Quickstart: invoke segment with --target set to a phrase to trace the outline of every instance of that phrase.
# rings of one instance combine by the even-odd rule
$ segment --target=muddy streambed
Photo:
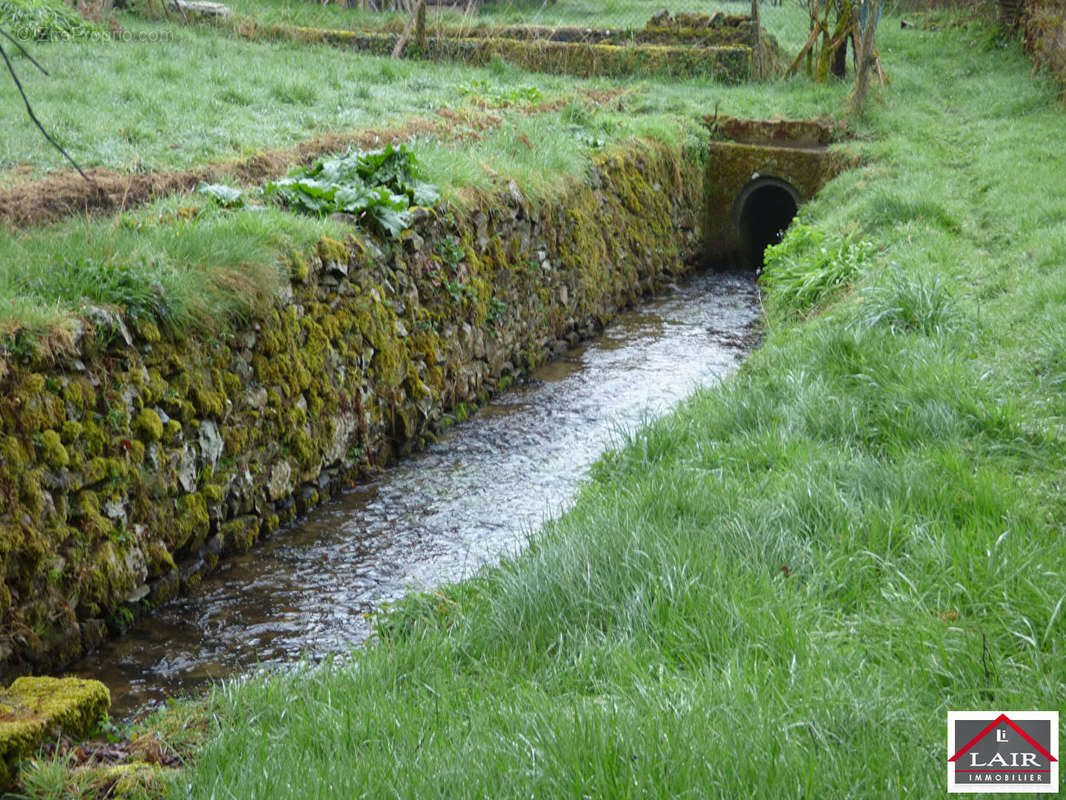
[[[74,667],[75,674],[101,680],[112,688],[113,715],[123,716],[259,664],[279,664],[307,655],[313,658],[364,642],[370,633],[367,613],[409,591],[454,581],[518,548],[545,519],[566,509],[591,463],[625,431],[667,411],[696,387],[713,383],[740,362],[755,338],[758,310],[757,292],[749,274],[709,273],[692,277],[621,316],[597,338],[545,366],[446,433],[428,449],[386,470],[377,481],[343,494],[245,554],[226,560],[193,594],[161,606],[123,638],[110,642]]]

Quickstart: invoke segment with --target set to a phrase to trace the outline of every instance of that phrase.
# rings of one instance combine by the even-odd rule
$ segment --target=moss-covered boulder
[[[57,731],[72,737],[83,737],[92,730],[110,706],[110,695],[106,685],[96,681],[74,678],[23,677],[14,681],[8,689],[0,693],[0,787],[9,787],[14,776],[18,762],[42,744],[45,738],[55,736]]]

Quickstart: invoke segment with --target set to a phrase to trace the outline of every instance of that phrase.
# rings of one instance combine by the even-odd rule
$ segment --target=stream
[[[305,656],[316,658],[363,643],[371,633],[367,613],[413,589],[424,589],[460,579],[518,549],[545,520],[566,510],[590,465],[626,431],[666,412],[697,387],[711,385],[741,362],[758,336],[759,302],[751,273],[701,273],[675,284],[636,308],[621,314],[601,335],[544,366],[444,434],[427,449],[385,470],[375,481],[342,494],[245,553],[225,560],[192,594],[161,606],[123,637],[109,642],[74,666],[72,674],[101,680],[112,689],[112,717],[125,718],[152,708],[171,696],[193,693],[208,683],[262,665],[278,665]]]

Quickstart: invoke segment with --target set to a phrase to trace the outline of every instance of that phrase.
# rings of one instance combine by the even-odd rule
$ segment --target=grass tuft
[[[858,315],[852,323],[861,327],[886,326],[894,333],[917,333],[930,336],[938,336],[953,333],[962,322],[961,316],[948,290],[939,276],[916,276],[904,274],[898,267],[889,272],[887,283],[883,285],[876,285],[864,291]]]
[[[767,307],[772,319],[795,317],[806,318],[823,309],[828,302],[837,298],[872,261],[876,249],[872,243],[853,236],[831,237],[820,229],[795,220],[780,244],[768,247],[765,252],[765,267],[760,280],[767,294]]]

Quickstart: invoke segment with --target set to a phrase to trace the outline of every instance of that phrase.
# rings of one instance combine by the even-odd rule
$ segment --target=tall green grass
[[[109,220],[74,219],[48,227],[0,236],[0,309],[0,331],[5,349],[62,349],[87,304],[119,309],[130,319],[145,319],[174,334],[193,330],[212,334],[267,304],[288,276],[286,258],[292,251],[305,250],[323,235],[343,236],[343,228],[335,223],[306,218],[274,209],[223,211],[204,198],[174,197]]]
[[[35,72],[22,57],[15,61],[38,116],[81,164],[139,171],[169,168],[242,156],[262,149],[286,146],[324,132],[386,127],[412,117],[432,117],[437,109],[464,105],[471,83],[488,72],[458,65],[430,65],[369,56],[325,46],[243,41],[212,28],[193,28],[146,22],[125,14],[119,18],[134,38],[130,41],[98,42],[78,40],[31,45],[31,53],[51,71],[49,77]],[[35,170],[68,166],[19,110],[21,101],[11,81],[0,82],[0,105],[12,111],[0,118],[0,169],[31,165]],[[519,70],[497,70],[491,81],[503,89],[519,89],[534,82]],[[574,89],[562,78],[548,77],[534,81],[546,100]]]
[[[581,88],[622,88],[630,90],[632,110],[694,116],[712,113],[717,101],[725,113],[811,115],[833,109],[825,101],[839,93],[828,87],[768,86],[762,91],[749,86],[720,86],[710,81],[684,83],[633,78],[584,80],[528,72],[501,61],[484,68],[382,58],[328,46],[244,41],[210,27],[185,27],[120,15],[133,40],[108,42],[79,40],[39,43],[29,49],[52,73],[41,76],[20,56],[15,61],[38,116],[80,164],[136,171],[176,168],[251,154],[257,150],[287,146],[324,132],[386,127],[413,117],[435,118],[437,109],[463,107],[479,95],[488,100],[538,98],[544,102],[571,95]],[[21,102],[11,82],[0,82],[0,105],[13,111],[0,119],[0,183],[15,183],[30,174],[69,166],[42,137],[29,118],[17,111]],[[801,39],[803,22],[794,9],[782,9],[781,30],[797,31]],[[302,9],[323,9],[318,4],[297,2]]]

